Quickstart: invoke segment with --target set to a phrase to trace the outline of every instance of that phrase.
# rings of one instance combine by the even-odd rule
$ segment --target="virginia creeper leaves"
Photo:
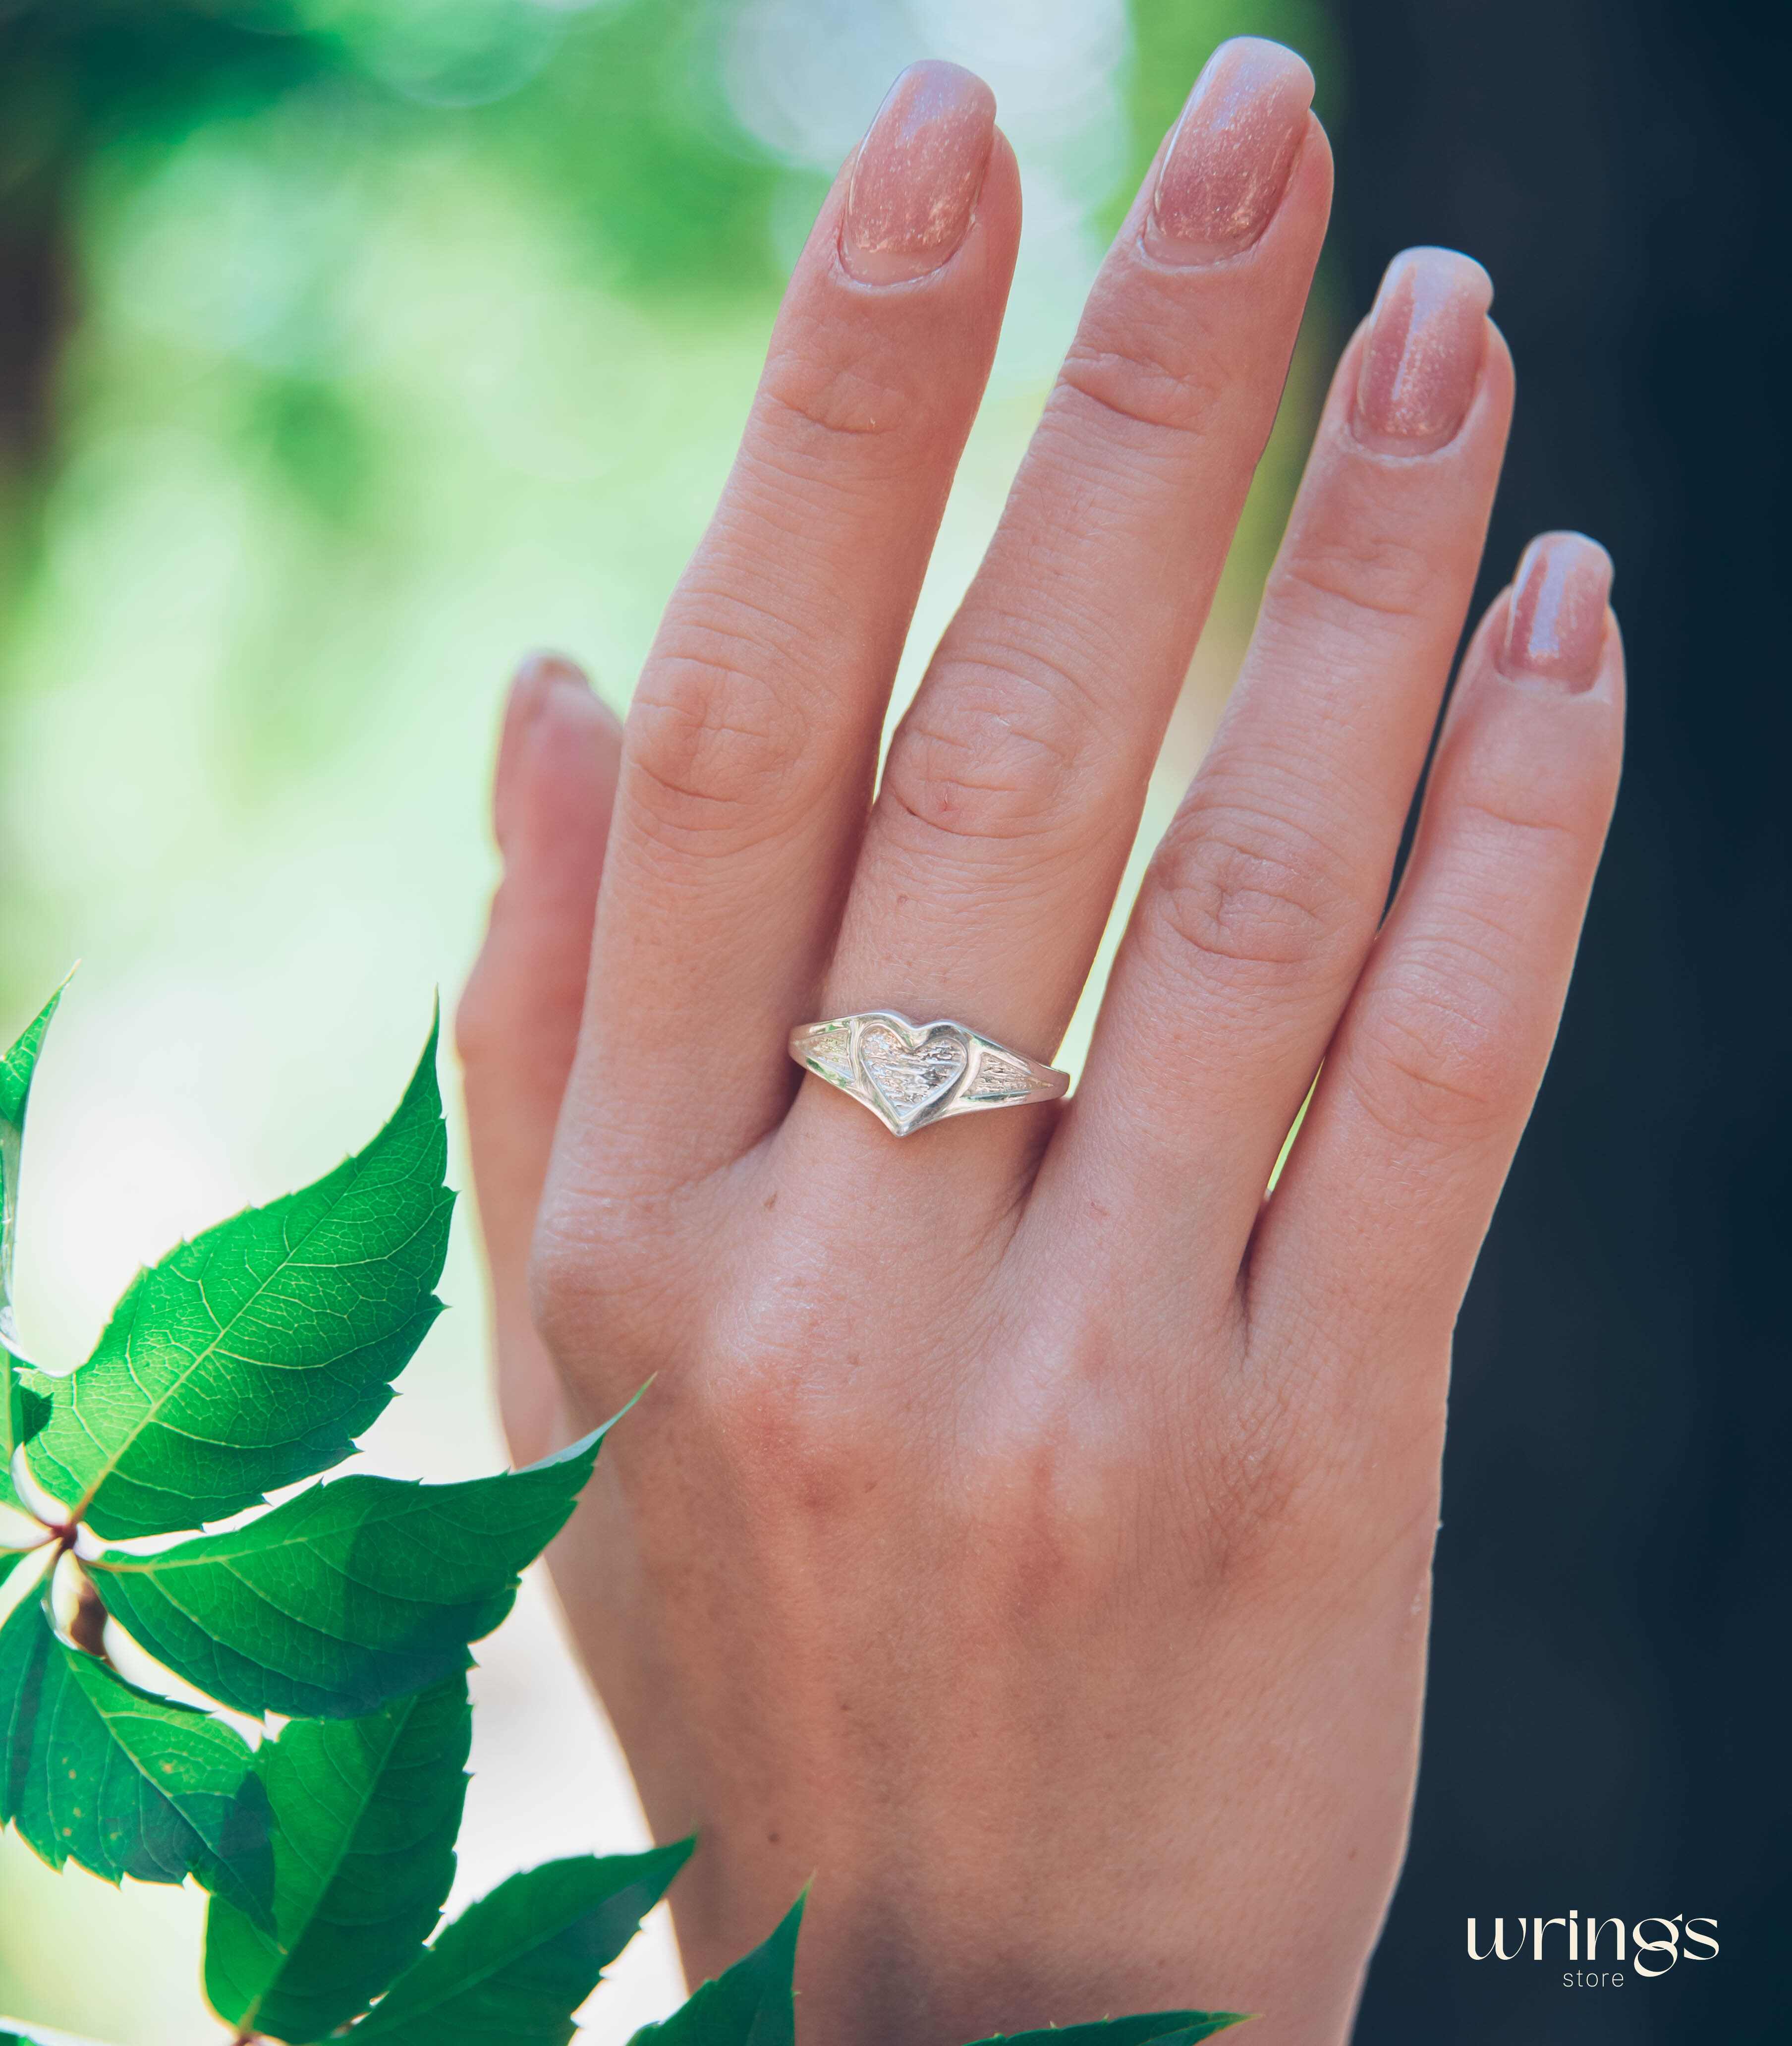
[[[669,2018],[639,2029],[628,2046],[794,2046],[794,1963],[806,1892],[767,1940],[719,1977],[705,1983]]]
[[[1245,2014],[1183,2011],[1134,2016],[1059,2029],[1029,2031],[1020,2035],[998,2035],[978,2043],[976,2046],[1191,2046],[1247,2019]]]
[[[41,1429],[48,1415],[48,1402],[20,1383],[14,1353],[20,1346],[14,1318],[13,1288],[18,1188],[24,1128],[33,1079],[43,1040],[62,995],[60,988],[0,1060],[0,1505],[15,1506],[19,1503],[10,1477],[14,1453]],[[10,1574],[13,1565],[0,1558],[0,1581]]]
[[[17,1189],[24,1128],[31,1087],[41,1048],[64,990],[60,987],[0,1060],[0,1345],[14,1352],[20,1348],[14,1321],[12,1282],[14,1261]]]
[[[29,1552],[28,1546],[40,1531],[25,1513],[11,1480],[10,1469],[14,1451],[44,1423],[48,1404],[21,1384],[14,1357],[0,1346],[0,1585],[3,1585]]]
[[[259,1751],[256,1767],[272,1812],[274,1874],[272,1930],[261,1930],[224,1897],[214,1897],[207,1920],[206,1994],[221,2016],[245,2029],[292,2043],[315,2041],[356,2016],[419,1952],[434,1926],[454,1875],[454,1847],[465,1789],[471,1716],[464,1676],[460,1675],[355,1720],[295,1722]]]
[[[604,1430],[600,1430],[558,1455],[520,1472],[438,1487],[356,1475],[314,1488],[240,1528],[142,1556],[107,1550],[91,1565],[92,1579],[108,1611],[160,1662],[211,1697],[245,1712],[330,1719],[361,1715],[468,1666],[468,1644],[490,1632],[510,1610],[520,1572],[562,1526],[593,1466]]]
[[[564,2046],[574,2033],[574,2016],[687,1859],[695,1843],[689,1841],[636,1855],[559,1860],[512,1877],[441,1931],[434,1944],[351,2035],[357,2046]]]
[[[23,1373],[12,1353],[0,1345],[0,1506],[22,1513],[25,1510],[11,1478],[14,1453],[40,1432],[49,1418],[51,1401],[35,1387],[42,1381],[36,1372]],[[0,1562],[0,1580],[4,1578],[9,1566]]]
[[[53,1630],[43,1597],[28,1596],[0,1630],[0,1814],[52,1868],[71,1859],[103,1878],[178,1884],[194,1873],[209,1887],[235,1897],[245,1913],[265,1914],[273,1882],[263,1794],[250,1779],[251,1751],[222,1720],[137,1690],[95,1658],[65,1644]]]
[[[8,1473],[13,1453],[40,1433],[50,1418],[52,1399],[37,1388],[46,1383],[37,1373],[21,1370],[17,1360],[10,1352],[0,1347],[0,1385],[3,1385],[3,1398],[0,1398],[0,1453],[5,1459],[0,1465],[0,1478],[7,1479],[6,1497],[10,1503],[17,1497],[11,1491]]]
[[[454,1196],[445,1189],[446,1149],[433,1032],[398,1110],[369,1146],[311,1186],[205,1230],[132,1282],[86,1365],[55,1385],[53,1414],[27,1453],[34,1477],[103,1537],[116,1539],[185,1531],[260,1504],[265,1493],[339,1463],[391,1399],[391,1388],[441,1309],[432,1290],[442,1268]]]

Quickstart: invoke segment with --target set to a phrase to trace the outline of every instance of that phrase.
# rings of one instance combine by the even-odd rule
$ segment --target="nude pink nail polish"
[[[1604,645],[1608,604],[1614,573],[1610,557],[1598,543],[1577,532],[1556,532],[1539,536],[1525,550],[1515,581],[1498,666],[1508,675],[1535,677],[1561,682],[1575,693],[1589,688],[1597,676]]]
[[[560,691],[591,697],[590,685],[581,670],[574,662],[554,652],[540,651],[526,657],[514,674],[504,708],[494,782],[493,804],[494,829],[501,848],[507,847],[517,821],[517,781],[526,751],[536,740],[550,705]]]
[[[1431,452],[1454,438],[1473,400],[1485,351],[1486,316],[1493,295],[1491,281],[1481,265],[1454,250],[1422,248],[1406,251],[1390,264],[1378,293],[1358,380],[1352,423],[1358,439],[1380,451],[1409,454]]]
[[[1315,79],[1300,57],[1279,44],[1253,37],[1227,41],[1215,52],[1196,83],[1162,161],[1143,237],[1149,252],[1164,261],[1194,264],[1215,261],[1244,251],[1261,237],[1280,203],[1307,126]]]
[[[988,87],[973,74],[949,63],[927,60],[903,71],[886,98],[859,147],[850,184],[839,246],[844,268],[860,281],[877,284],[913,280],[941,267],[957,249],[967,231],[987,165],[994,135],[994,98]]]

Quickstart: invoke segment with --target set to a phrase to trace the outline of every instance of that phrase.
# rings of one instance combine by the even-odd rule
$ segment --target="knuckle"
[[[1348,1067],[1353,1094],[1365,1114],[1388,1137],[1403,1146],[1458,1143],[1484,1137],[1504,1129],[1528,1095],[1531,1082],[1529,1054],[1506,1000],[1492,987],[1485,960],[1458,945],[1435,959],[1410,961],[1387,985],[1369,993],[1353,1033],[1358,1041]]]
[[[1282,819],[1234,804],[1205,803],[1188,809],[1172,826],[1154,859],[1146,901],[1156,924],[1173,945],[1219,971],[1270,979],[1303,975],[1331,963],[1358,940],[1363,910],[1337,859],[1313,836]]]
[[[1092,1330],[1058,1347],[1032,1398],[961,1440],[952,1484],[955,1551],[981,1558],[983,1582],[1000,1610],[1027,1625],[1041,1617],[1099,1614],[1122,1585],[1157,1584],[1160,1595],[1177,1600],[1257,1583],[1284,1549],[1293,1503],[1308,1482],[1308,1456],[1284,1411],[1253,1418],[1239,1399],[1191,1429],[1179,1390],[1166,1386],[1153,1415],[1176,1449],[1149,1481],[1143,1481],[1135,1446],[1141,1415],[1137,1384],[1117,1397],[1117,1382],[1130,1376],[1109,1334]]]
[[[539,1211],[531,1249],[527,1285],[532,1319],[551,1356],[586,1376],[593,1371],[626,1395],[639,1380],[632,1361],[660,1352],[682,1307],[677,1265],[656,1247],[669,1240],[670,1217],[647,1212],[643,1202],[589,1197],[550,1188]]]
[[[889,1419],[866,1378],[866,1338],[844,1297],[813,1283],[813,1273],[802,1263],[775,1253],[744,1261],[724,1320],[708,1327],[700,1361],[686,1376],[690,1427],[700,1434],[715,1465],[781,1515],[809,1520],[836,1519],[859,1496],[855,1473],[875,1474],[889,1448]]]
[[[1142,1522],[1146,1500],[1115,1433],[1119,1411],[1101,1396],[1060,1392],[1026,1417],[962,1444],[952,1495],[958,1551],[982,1557],[986,1586],[997,1609],[1024,1626],[1040,1613],[1096,1612],[1146,1545]]]
[[[666,643],[658,650],[631,708],[628,755],[633,802],[657,834],[735,850],[758,840],[812,797],[805,770],[815,753],[805,696],[775,651],[715,601],[684,607]]]
[[[1090,784],[1103,773],[1095,724],[1083,707],[1083,691],[1067,669],[1047,659],[998,650],[956,655],[949,676],[924,689],[891,748],[882,786],[889,802],[935,852],[940,840],[1025,843],[1066,836],[1080,842],[1099,806],[1089,801]]]
[[[705,1372],[689,1388],[689,1427],[704,1442],[715,1467],[728,1473],[737,1490],[774,1507],[780,1518],[828,1529],[847,1520],[863,1500],[866,1478],[878,1471],[877,1450],[844,1406],[800,1371],[779,1372],[757,1363]]]
[[[1481,866],[1511,867],[1516,873],[1531,871],[1536,858],[1575,846],[1591,834],[1588,820],[1554,792],[1538,787],[1535,776],[1508,782],[1503,778],[1462,790],[1460,811],[1467,829],[1479,842]]]
[[[1103,426],[1134,438],[1147,436],[1206,437],[1232,388],[1231,380],[1213,351],[1194,344],[1199,339],[1168,325],[1161,332],[1143,321],[1129,330],[1126,346],[1105,346],[1093,337],[1079,336],[1067,354],[1059,385],[1060,403],[1069,410],[1091,412]]]
[[[1435,606],[1439,585],[1435,555],[1424,536],[1368,518],[1342,520],[1321,531],[1302,530],[1292,539],[1276,572],[1267,600],[1272,608],[1293,608],[1308,620],[1315,616],[1348,629],[1419,619]]]
[[[536,1327],[553,1356],[564,1359],[576,1357],[588,1345],[593,1313],[606,1292],[604,1247],[575,1217],[570,1205],[562,1198],[548,1197],[539,1214],[531,1252],[528,1284],[531,1314]]]
[[[912,366],[873,345],[844,353],[839,338],[832,330],[774,348],[759,388],[736,473],[736,486],[763,504],[795,506],[809,522],[832,509],[868,508],[886,488],[932,473],[939,457],[939,400],[917,388]]]
[[[759,393],[761,412],[781,448],[833,462],[844,454],[856,459],[906,424],[910,415],[910,393],[879,372],[875,359],[862,355],[849,358],[805,347],[786,346],[770,357]]]

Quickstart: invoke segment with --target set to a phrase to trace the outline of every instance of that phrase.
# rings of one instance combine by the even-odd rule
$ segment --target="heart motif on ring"
[[[862,1025],[858,1045],[860,1070],[898,1123],[910,1124],[951,1091],[965,1073],[970,1049],[963,1033],[954,1025],[940,1023],[923,1029],[880,1017]]]

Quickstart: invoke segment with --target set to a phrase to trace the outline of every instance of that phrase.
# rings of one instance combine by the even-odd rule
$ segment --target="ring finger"
[[[1093,955],[1137,826],[1148,778],[1275,413],[1324,230],[1330,190],[1330,152],[1309,108],[1312,76],[1300,58],[1277,44],[1245,38],[1216,52],[1105,264],[986,560],[894,741],[830,975],[826,1014],[896,1005],[917,1015],[952,1014],[1033,1054],[1048,1056],[1063,1033]],[[957,1153],[991,1185],[990,1152],[1037,1135],[1035,1118],[974,1118]],[[846,1122],[831,1101],[814,1100],[805,1112],[836,1133]]]

